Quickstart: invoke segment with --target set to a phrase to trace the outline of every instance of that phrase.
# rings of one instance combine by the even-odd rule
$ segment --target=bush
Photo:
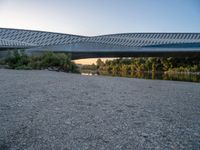
[[[0,61],[0,65],[4,65],[5,63],[5,62],[2,58]]]
[[[5,58],[5,63],[12,69],[14,69],[21,66],[27,66],[28,62],[29,62],[28,57],[29,56],[25,55],[24,51],[17,50],[15,51],[10,51],[9,56],[6,60]]]
[[[59,71],[70,72],[79,72],[78,69],[78,68],[75,63],[71,61],[71,56],[63,53],[59,53],[47,52],[39,56],[27,56],[24,52],[24,51],[17,50],[15,51],[11,51],[8,58],[5,59],[4,63],[8,65],[10,69],[46,69]]]

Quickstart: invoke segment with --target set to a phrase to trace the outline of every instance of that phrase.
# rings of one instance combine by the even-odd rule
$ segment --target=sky
[[[12,28],[27,29],[48,31],[57,32],[80,35],[92,36],[106,34],[134,32],[200,32],[200,0],[0,0],[0,27]]]
[[[50,31],[82,35],[90,35],[90,36],[103,34],[133,32],[200,32],[200,0],[0,0],[0,27],[20,28]]]

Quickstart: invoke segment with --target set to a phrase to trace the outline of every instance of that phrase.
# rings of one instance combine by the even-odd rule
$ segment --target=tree
[[[99,58],[99,60],[98,58],[96,62],[97,66],[97,70],[98,69],[102,66],[104,66],[104,62]]]

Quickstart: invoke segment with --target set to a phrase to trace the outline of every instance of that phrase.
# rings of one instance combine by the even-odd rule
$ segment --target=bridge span
[[[18,29],[0,28],[0,57],[5,57],[10,49],[23,49],[29,54],[39,54],[48,51],[58,52],[71,53],[73,59],[89,58],[108,57],[168,57],[173,56],[177,57],[200,56],[200,33],[129,33],[115,34],[95,36],[83,36],[67,34],[41,31],[26,30]]]

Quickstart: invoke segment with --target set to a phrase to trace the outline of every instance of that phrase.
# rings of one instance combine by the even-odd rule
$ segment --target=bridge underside
[[[142,50],[134,51],[93,51],[67,51],[55,50],[52,52],[59,53],[63,53],[70,54],[73,60],[77,59],[94,58],[111,58],[130,57],[200,57],[200,50],[195,49],[191,50],[175,50],[172,49],[168,50],[161,50],[163,51],[155,50],[156,51],[151,50],[151,51],[148,50],[144,51],[146,50],[140,51]],[[31,55],[40,55],[46,52],[47,52],[47,50],[34,50],[24,49],[26,54]],[[9,53],[9,51],[17,50],[19,49],[12,49],[6,50],[0,49],[0,58],[3,57],[7,57]],[[50,50],[49,51],[53,51],[51,50]]]
[[[143,53],[139,52],[82,52],[78,53],[71,53],[72,55],[72,59],[76,59],[93,58],[112,58],[129,57],[200,57],[200,53],[198,52],[141,52]]]

